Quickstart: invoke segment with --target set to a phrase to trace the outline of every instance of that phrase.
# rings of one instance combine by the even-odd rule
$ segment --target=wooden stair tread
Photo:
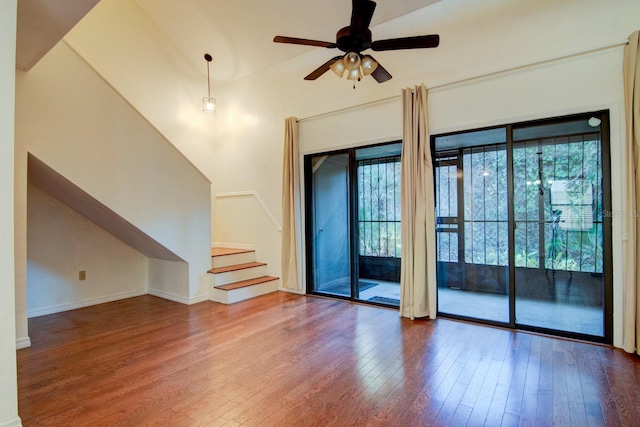
[[[227,291],[237,289],[254,285],[264,283],[271,281],[278,280],[278,277],[268,276],[263,276],[261,277],[235,282],[215,287],[216,289],[227,290]]]
[[[211,256],[213,257],[238,254],[254,252],[254,250],[250,249],[241,249],[229,248],[217,247],[211,249]]]
[[[222,267],[218,267],[208,270],[208,273],[216,274],[245,269],[256,267],[265,266],[268,264],[261,262],[252,262],[250,263],[236,264]]]

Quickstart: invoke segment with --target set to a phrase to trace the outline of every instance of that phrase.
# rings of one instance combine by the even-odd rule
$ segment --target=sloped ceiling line
[[[19,0],[18,5],[16,53],[16,68],[22,71],[28,71],[58,43],[71,28],[78,22],[97,4],[99,0],[73,0],[65,1],[43,0]]]
[[[185,261],[137,227],[96,199],[29,152],[28,157],[28,181],[40,188],[62,203],[69,207],[147,257],[175,261]]]

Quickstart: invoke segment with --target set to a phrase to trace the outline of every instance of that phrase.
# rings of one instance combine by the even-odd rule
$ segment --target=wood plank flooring
[[[406,426],[509,426],[514,425],[633,426],[640,421],[640,359],[616,349],[442,319],[412,321],[398,317],[397,311],[345,302],[276,292],[229,306],[208,302],[187,306],[148,295],[29,320],[32,347],[18,351],[19,413],[25,426]]]

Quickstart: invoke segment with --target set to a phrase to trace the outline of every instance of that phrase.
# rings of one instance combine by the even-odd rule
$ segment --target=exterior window
[[[442,314],[483,320],[520,328],[611,343],[612,330],[611,241],[611,219],[609,137],[608,111],[599,111],[575,115],[432,136],[436,205],[436,271],[438,290],[438,310]]]
[[[596,184],[602,181],[601,146],[598,134],[573,135],[574,136],[522,142],[514,145],[514,215],[516,223],[515,242],[515,267],[542,268],[556,270],[603,273],[602,259],[603,243],[602,187]],[[544,260],[543,266],[539,260]]]
[[[358,216],[359,250],[361,256],[386,257],[394,257],[399,258],[401,253],[401,239],[400,182],[400,156],[394,156],[385,158],[369,160],[358,160],[357,165],[358,195]]]
[[[464,215],[465,263],[501,266],[508,266],[508,214],[507,197],[506,150],[504,145],[468,148],[463,151],[463,163],[464,201]]]

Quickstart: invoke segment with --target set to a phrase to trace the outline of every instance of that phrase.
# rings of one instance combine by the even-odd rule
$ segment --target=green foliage
[[[541,260],[545,269],[602,273],[603,238],[602,233],[602,173],[600,141],[581,136],[542,139],[515,143],[512,157],[513,169],[515,236],[514,249],[516,267],[539,268]],[[489,265],[508,265],[507,221],[508,217],[507,170],[506,145],[464,148],[461,165],[463,172],[464,226],[465,262]],[[436,172],[436,184],[437,216],[442,217],[458,215],[449,207],[457,204],[457,187],[451,183],[457,171],[441,170]],[[562,181],[566,192],[559,196],[565,206],[552,205],[552,186],[555,181]],[[448,260],[440,256],[451,253],[451,238],[445,239],[438,237],[438,256],[440,261]],[[584,206],[591,209],[590,222],[574,216],[584,212]],[[590,229],[582,229],[574,225],[594,224]],[[594,199],[585,205],[585,194]]]
[[[400,180],[401,172],[399,155],[388,158],[363,161],[358,162],[357,170],[358,194],[359,246],[360,255],[367,256],[392,257],[399,257],[401,252],[400,207]]]

